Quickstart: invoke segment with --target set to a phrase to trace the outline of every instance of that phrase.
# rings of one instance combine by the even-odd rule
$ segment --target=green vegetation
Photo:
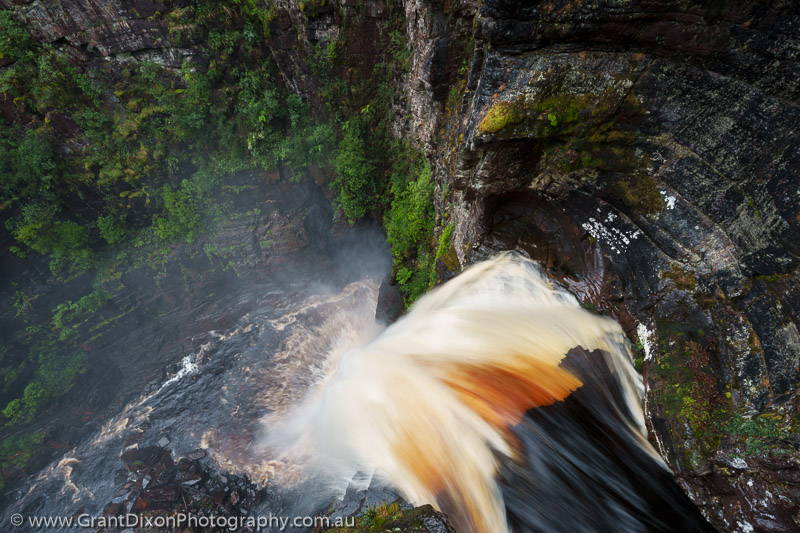
[[[638,373],[642,373],[643,369],[644,360],[645,354],[644,345],[641,339],[637,339],[633,352],[634,358],[634,366]]]
[[[366,140],[359,120],[350,120],[343,125],[344,135],[339,145],[338,155],[335,160],[336,177],[331,185],[338,191],[337,202],[348,221],[352,223],[366,216],[378,202],[378,186],[377,163],[367,152]]]
[[[74,378],[83,371],[86,360],[86,353],[80,351],[70,355],[59,354],[51,347],[40,345],[35,348],[39,353],[38,361],[40,365],[34,375],[34,379],[25,388],[22,397],[12,400],[3,410],[3,414],[7,419],[6,425],[11,426],[30,422],[38,412],[52,401],[65,393],[71,388]]]
[[[401,509],[400,504],[383,502],[374,506],[369,506],[356,518],[354,527],[341,527],[324,530],[330,533],[357,532],[367,533],[389,531],[425,531],[425,518],[431,518],[437,516],[431,505],[425,505],[411,509]]]
[[[792,436],[792,428],[784,423],[782,419],[765,415],[751,418],[747,418],[736,412],[725,424],[719,424],[718,429],[727,433],[740,441],[744,456],[749,456],[763,454],[770,452],[774,455],[781,455],[795,452],[790,444],[780,442]]]
[[[436,259],[444,257],[450,250],[452,245],[452,234],[456,226],[453,223],[446,225],[440,236],[437,248]]]
[[[254,47],[267,31],[265,10],[254,2],[238,0],[227,6],[204,5],[183,10],[175,25],[190,24],[204,29],[208,37],[210,62],[205,72],[188,62],[178,73],[154,64],[94,67],[91,78],[71,65],[66,57],[47,45],[35,42],[7,11],[2,11],[0,34],[3,56],[18,59],[0,76],[0,90],[14,101],[19,111],[33,117],[32,124],[4,126],[0,138],[0,168],[4,174],[0,203],[5,226],[20,244],[14,250],[22,256],[31,250],[50,257],[54,276],[73,276],[96,266],[103,250],[123,250],[126,245],[163,247],[179,240],[192,241],[202,224],[214,218],[213,192],[224,175],[244,168],[287,166],[296,180],[304,177],[307,166],[332,160],[336,139],[330,124],[316,121],[307,104],[278,83],[274,66],[262,59]],[[224,13],[237,8],[248,23],[243,30],[229,30]],[[73,136],[68,155],[53,150],[65,134]],[[235,84],[225,78],[227,61],[236,58]],[[79,198],[92,199],[78,214],[71,207]]]
[[[331,186],[342,217],[353,224],[366,217],[384,221],[392,243],[395,273],[408,304],[431,287],[435,279],[433,179],[422,154],[395,140],[386,117],[393,115],[399,80],[411,66],[401,11],[379,25],[382,55],[370,73],[349,54],[344,38],[312,45],[309,64],[321,86],[322,106],[313,110],[309,102],[287,89],[269,51],[269,25],[275,15],[274,4],[248,0],[227,0],[223,2],[196,2],[152,17],[168,21],[170,40],[190,47],[203,42],[202,55],[176,69],[148,61],[99,61],[80,66],[51,44],[37,42],[14,18],[10,9],[0,9],[0,59],[10,61],[0,72],[0,91],[15,123],[0,122],[0,224],[16,241],[10,250],[30,264],[48,263],[54,283],[68,284],[79,277],[87,292],[44,305],[38,295],[17,290],[12,303],[22,326],[0,349],[3,403],[0,424],[12,431],[22,430],[73,386],[86,366],[90,342],[103,334],[107,326],[137,307],[115,308],[109,301],[122,286],[123,274],[133,268],[152,268],[154,280],[164,275],[169,258],[180,244],[200,240],[208,229],[231,215],[219,199],[221,192],[255,190],[263,173],[243,171],[266,170],[292,181],[310,180],[312,170],[336,171]],[[3,441],[3,456],[19,468],[34,455],[24,449],[40,444],[43,434],[37,437]],[[202,250],[215,267],[231,268],[230,248],[206,244]],[[268,235],[257,244],[268,252],[281,236]],[[324,2],[306,2],[305,16],[313,17]],[[449,232],[439,246],[449,248]],[[21,356],[10,357],[10,344]]]
[[[397,15],[381,26],[381,49],[385,52],[368,75],[345,81],[341,75],[359,71],[357,67],[348,63],[347,43],[343,41],[320,42],[311,53],[311,65],[317,79],[322,81],[321,94],[334,123],[339,125],[341,133],[334,162],[335,177],[331,185],[337,195],[335,201],[346,220],[352,223],[366,217],[374,217],[384,222],[393,260],[395,277],[408,305],[433,286],[435,279],[435,261],[433,236],[435,221],[433,202],[434,184],[430,169],[423,155],[408,144],[396,140],[385,117],[392,115],[392,106],[400,86],[399,80],[410,67],[410,54],[405,42],[404,20]]]
[[[694,275],[690,272],[684,269],[676,263],[673,263],[669,271],[662,272],[659,277],[662,279],[668,279],[672,281],[678,289],[685,291],[692,292],[696,287],[697,281]]]
[[[435,220],[433,201],[434,186],[429,165],[423,157],[407,147],[397,149],[406,155],[396,159],[392,169],[391,182],[392,203],[384,218],[387,237],[397,274],[396,278],[407,303],[411,303],[432,287],[435,281],[435,258],[430,252]]]
[[[54,400],[69,390],[88,358],[81,346],[86,333],[113,319],[99,314],[110,295],[102,288],[105,281],[117,279],[124,269],[147,265],[162,269],[169,252],[176,243],[195,241],[203,228],[224,217],[223,207],[214,201],[227,177],[241,170],[283,166],[295,181],[307,178],[309,165],[328,165],[335,157],[336,137],[331,123],[316,119],[307,102],[285,89],[272,62],[263,56],[273,11],[252,0],[233,0],[226,2],[193,4],[168,14],[173,36],[180,41],[186,31],[206,42],[206,67],[186,62],[179,71],[153,63],[97,63],[86,69],[71,64],[69,57],[48,44],[38,43],[7,9],[0,10],[0,57],[14,61],[0,72],[0,92],[23,120],[13,125],[0,121],[0,222],[16,241],[11,250],[21,257],[47,256],[53,277],[63,282],[85,273],[95,276],[94,288],[82,296],[56,305],[49,314],[31,312],[34,296],[18,291],[14,303],[18,316],[37,324],[17,333],[17,347],[28,347],[27,359],[0,358],[4,394],[19,391],[2,409],[7,427],[28,423]]]
[[[0,490],[5,486],[4,481],[13,470],[22,470],[31,459],[36,452],[37,448],[44,438],[46,432],[42,431],[41,432],[30,434],[23,434],[7,438],[0,442]]]
[[[395,503],[388,503],[384,502],[379,505],[367,508],[357,522],[358,526],[365,529],[378,531],[382,531],[386,523],[390,521],[395,520],[400,517],[401,510],[399,504]]]

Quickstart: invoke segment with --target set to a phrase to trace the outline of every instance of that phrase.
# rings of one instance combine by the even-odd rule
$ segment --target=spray
[[[594,375],[565,367],[566,355],[579,346],[593,364],[602,366],[603,383],[591,390],[617,400],[608,403],[625,441],[630,442],[663,472],[667,472],[646,437],[641,401],[642,378],[635,372],[626,340],[618,323],[583,310],[572,296],[554,287],[534,263],[516,254],[504,254],[473,267],[420,299],[409,313],[362,347],[345,350],[338,359],[334,373],[296,408],[284,414],[279,422],[272,420],[267,448],[324,470],[330,477],[351,475],[354,469],[377,470],[414,505],[429,503],[446,512],[459,533],[507,533],[508,522],[499,475],[503,465],[524,463],[526,446],[514,433],[530,410],[543,409],[567,399]]]

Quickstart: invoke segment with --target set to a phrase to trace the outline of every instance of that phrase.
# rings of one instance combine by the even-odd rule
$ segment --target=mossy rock
[[[631,175],[626,175],[616,180],[612,181],[606,186],[606,190],[613,196],[620,200],[638,212],[647,215],[654,215],[659,213],[663,208],[663,200],[657,188],[657,181],[652,177],[643,173],[638,173]]]
[[[495,133],[505,128],[510,125],[519,123],[525,119],[526,115],[523,108],[514,103],[504,101],[500,101],[491,107],[485,116],[478,125],[478,129],[482,132],[487,133]]]
[[[597,113],[601,113],[607,110],[604,106],[595,102],[593,106],[594,95],[588,94],[561,94],[537,100],[531,100],[522,95],[513,101],[499,101],[492,106],[478,125],[478,131],[488,134],[497,133],[512,126],[521,125],[508,133],[508,135],[543,136],[550,136],[567,134],[580,124],[579,118],[590,119]]]
[[[697,280],[695,276],[690,272],[686,270],[676,263],[671,266],[670,270],[663,272],[658,276],[662,279],[668,279],[672,281],[678,289],[689,292],[692,292],[696,288]]]
[[[434,520],[442,527],[436,529],[445,532],[454,533],[444,515],[438,512],[430,505],[425,505],[411,509],[401,509],[398,504],[384,504],[377,507],[369,509],[356,519],[356,525],[352,527],[337,527],[324,531],[333,532],[356,532],[373,533],[381,531],[388,531],[398,533],[412,533],[427,532],[426,521]]]

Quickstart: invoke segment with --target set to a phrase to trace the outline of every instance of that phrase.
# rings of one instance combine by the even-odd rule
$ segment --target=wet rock
[[[379,290],[375,319],[385,323],[392,323],[400,317],[405,310],[402,296],[396,286],[392,285],[389,278],[385,278],[381,283]]]
[[[125,445],[130,446],[139,443],[145,435],[145,431],[139,428],[134,428],[126,439]]]
[[[174,463],[169,450],[155,446],[145,447],[147,448],[128,450],[121,455],[121,459],[127,470],[138,479],[139,488],[143,488],[142,478],[147,477],[148,483],[152,482],[156,485],[161,485],[169,483],[174,475]]]
[[[446,517],[442,514],[434,511],[431,515],[423,518],[423,523],[426,530],[430,533],[455,533],[454,529],[450,525]]]
[[[142,471],[149,469],[159,462],[164,456],[169,454],[164,449],[154,446],[132,449],[123,453],[120,458],[124,466],[129,472]]]
[[[150,489],[145,492],[145,498],[154,502],[173,502],[177,501],[180,495],[180,489],[176,486],[163,486],[161,487],[157,487]]]
[[[225,500],[227,495],[227,487],[223,490],[218,490],[214,491],[209,494],[211,498],[216,504],[221,506]]]
[[[105,506],[103,512],[103,516],[109,517],[110,516],[118,516],[122,511],[122,505],[119,503],[110,503]]]
[[[174,468],[168,469],[171,475],[166,482],[149,481],[152,474],[157,473],[167,464],[166,457],[171,457],[170,451],[156,447],[140,450],[129,450],[123,454],[126,466],[130,480],[124,486],[124,490],[104,507],[104,516],[115,516],[127,513],[140,514],[150,516],[170,516],[177,512],[188,512],[195,516],[206,516],[210,509],[219,516],[247,516],[250,508],[257,506],[263,496],[263,489],[249,482],[244,476],[220,475],[210,464],[205,467],[187,457],[180,458]],[[192,454],[198,457],[205,454],[197,450]]]
[[[177,465],[175,480],[178,483],[189,485],[193,485],[199,482],[203,477],[203,471],[197,463],[186,458],[181,458]]]
[[[740,523],[771,531],[793,530],[800,508],[792,484],[777,482],[774,472],[795,472],[780,457],[800,445],[797,429],[800,340],[798,332],[800,200],[796,193],[799,168],[796,100],[800,94],[800,65],[795,60],[800,9],[795,5],[688,2],[645,3],[631,0],[601,5],[586,3],[521,3],[508,0],[485,0],[478,5],[465,3],[444,19],[435,2],[408,2],[407,17],[416,21],[410,40],[417,81],[410,89],[411,108],[438,181],[450,187],[452,197],[436,201],[437,215],[453,223],[453,247],[459,268],[509,248],[543,262],[550,274],[586,306],[617,318],[641,351],[638,356],[647,386],[647,404],[653,441],[687,491],[719,529],[729,529]],[[451,50],[463,37],[457,21],[475,14],[474,51],[462,60],[472,68],[460,76],[435,59],[436,37],[447,32]],[[451,103],[438,100],[437,83],[462,95]],[[747,469],[728,462],[720,466],[717,457],[740,457]],[[437,264],[437,273],[444,280],[452,269]],[[754,487],[734,481],[749,478]]]
[[[132,501],[128,511],[132,512],[144,512],[150,508],[150,500],[144,494],[138,493]]]
[[[205,450],[196,450],[192,452],[190,452],[187,456],[187,458],[193,461],[196,461],[203,458],[207,455]]]

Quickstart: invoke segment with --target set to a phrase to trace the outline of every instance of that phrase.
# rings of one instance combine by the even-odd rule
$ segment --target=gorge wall
[[[790,531],[798,525],[797,390],[800,357],[798,251],[800,230],[798,66],[800,12],[786,2],[517,2],[489,0],[477,3],[406,3],[414,60],[410,97],[417,131],[436,167],[438,216],[442,225],[454,224],[451,253],[439,260],[443,275],[500,250],[516,249],[546,264],[551,273],[591,308],[617,317],[639,347],[652,438],[681,483],[716,526],[724,530]],[[460,40],[470,53],[462,58],[450,57]]]
[[[800,300],[800,207],[798,129],[800,122],[800,10],[793,2],[653,1],[432,1],[280,0],[259,7],[269,11],[269,51],[286,86],[325,113],[319,97],[324,85],[312,67],[311,51],[334,41],[340,48],[335,74],[344,80],[368,77],[382,57],[374,44],[386,33],[390,18],[404,17],[410,68],[388,118],[397,134],[413,140],[426,152],[435,176],[436,235],[452,231],[449,248],[436,262],[440,281],[496,251],[514,249],[544,263],[552,275],[588,307],[617,318],[639,350],[637,361],[647,387],[646,405],[652,439],[688,494],[720,530],[792,531],[800,526],[800,469],[797,428]],[[76,63],[155,61],[176,70],[186,58],[200,57],[198,37],[175,16],[191,2],[1,1],[38,38],[68,52]],[[0,113],[9,120],[27,121],[3,98]],[[314,177],[322,186],[329,181],[329,171],[317,169]]]

